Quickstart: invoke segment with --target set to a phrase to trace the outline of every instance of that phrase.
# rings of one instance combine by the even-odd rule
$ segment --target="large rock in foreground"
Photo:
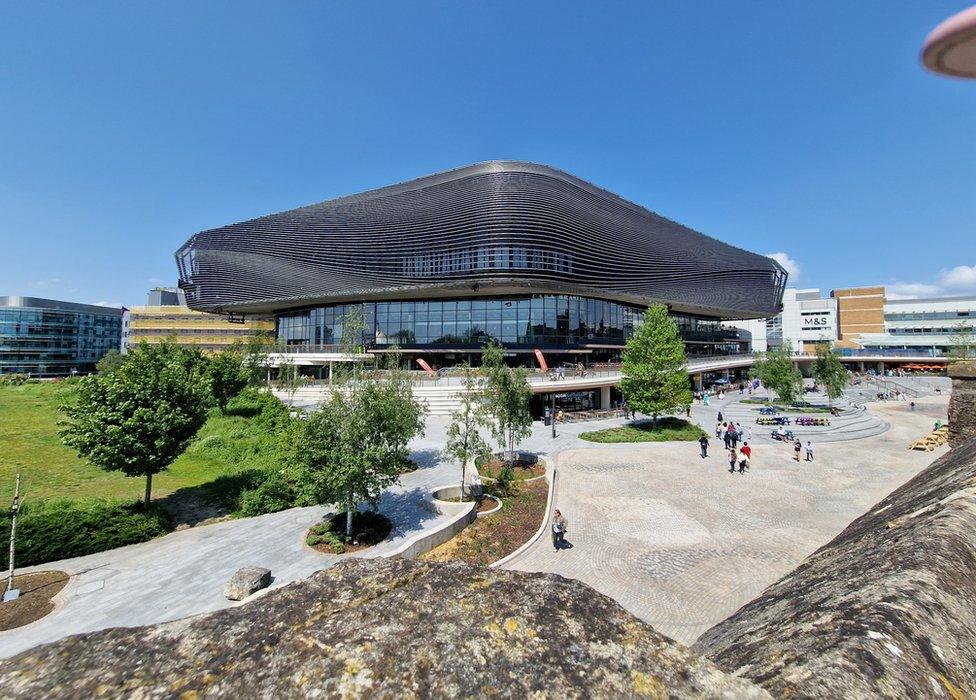
[[[976,698],[976,441],[972,439],[940,459],[874,507],[796,569],[722,623],[705,632],[693,646],[729,671],[753,680],[780,697],[909,698]]]
[[[769,696],[749,681],[733,678],[624,611],[618,604],[581,583],[554,576],[475,568],[459,563],[437,564],[395,560],[350,560],[239,607],[151,627],[113,629],[73,637],[28,651],[0,664],[0,695],[7,697],[304,697],[317,693],[324,696],[413,697],[525,696],[554,697],[697,697],[752,698]]]

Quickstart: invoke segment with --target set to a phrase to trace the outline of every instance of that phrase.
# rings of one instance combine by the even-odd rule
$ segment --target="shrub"
[[[290,412],[287,406],[270,393],[251,388],[243,391],[229,401],[225,410],[225,415],[256,418],[260,427],[270,430],[275,430],[288,420]]]
[[[18,516],[15,564],[19,566],[29,566],[67,558],[82,556],[148,540],[168,532],[172,527],[162,511],[152,506],[147,509],[138,501],[55,501],[25,503]],[[0,532],[9,533],[10,523],[9,512],[0,516]],[[3,547],[0,556],[0,567],[5,568],[9,566],[7,547]]]
[[[26,374],[12,373],[14,374],[7,374],[0,376],[0,383],[12,385],[21,385],[26,383],[28,379]]]
[[[296,494],[294,487],[281,471],[276,471],[269,474],[267,478],[255,488],[241,493],[238,503],[238,510],[241,515],[248,517],[280,511],[292,507],[295,502]]]

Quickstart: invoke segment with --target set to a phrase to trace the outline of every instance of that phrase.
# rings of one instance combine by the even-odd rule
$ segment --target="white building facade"
[[[837,312],[837,300],[833,298],[823,298],[819,289],[786,289],[783,298],[783,309],[781,313],[767,321],[767,342],[770,347],[786,345],[794,352],[812,352],[817,344],[836,342],[838,335]]]
[[[976,331],[976,295],[971,296],[886,300],[884,306],[885,333],[862,335],[859,342],[866,349],[884,351],[915,350],[922,354],[936,357],[945,356],[963,344],[972,344],[974,331]]]

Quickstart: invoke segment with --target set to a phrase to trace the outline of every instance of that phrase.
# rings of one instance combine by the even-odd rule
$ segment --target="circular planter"
[[[502,508],[502,503],[500,499],[492,495],[487,494],[483,495],[483,499],[489,499],[495,502],[495,506],[488,510],[482,511],[477,512],[476,518],[478,518],[492,514],[498,511]]]

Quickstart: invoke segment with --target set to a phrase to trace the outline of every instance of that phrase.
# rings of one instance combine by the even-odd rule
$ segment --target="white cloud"
[[[891,299],[899,299],[976,294],[976,265],[960,265],[950,269],[941,271],[936,282],[932,283],[922,282],[893,282],[886,285],[886,296]]]
[[[941,292],[939,286],[922,283],[893,283],[885,286],[885,293],[886,297],[894,300],[914,298],[920,297],[935,296]]]
[[[98,301],[93,305],[111,308],[119,308],[119,309],[123,308],[123,304],[119,302],[114,302]]]
[[[789,282],[795,284],[795,280],[800,274],[801,268],[800,264],[793,259],[785,252],[768,253],[766,256],[776,261],[785,269],[789,276]]]
[[[62,283],[62,279],[57,277],[53,277],[46,279],[38,280],[31,283],[31,286],[42,289],[57,286]]]
[[[976,291],[976,265],[971,266],[967,265],[960,265],[949,270],[943,271],[940,275],[940,284],[944,287],[954,289],[970,291]]]

